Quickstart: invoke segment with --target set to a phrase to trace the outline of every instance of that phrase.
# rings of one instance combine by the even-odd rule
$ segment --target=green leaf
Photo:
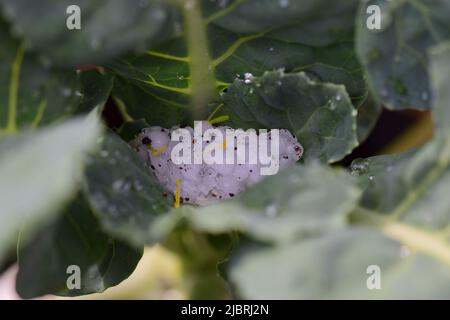
[[[450,96],[447,85],[450,80],[450,44],[438,48],[434,56],[435,60],[432,66],[433,83],[435,88],[433,94],[435,106],[436,136],[433,141],[422,147],[404,154],[392,156],[380,156],[367,159],[360,159],[353,162],[352,167],[353,173],[360,176],[361,183],[365,190],[361,202],[364,207],[371,210],[392,214],[393,217],[418,225],[424,228],[438,229],[447,226],[450,217],[448,211],[446,192],[449,179],[450,151],[450,132],[446,120],[450,118]]]
[[[35,55],[31,54],[21,45],[8,34],[6,25],[0,20],[0,36],[2,43],[0,50],[0,133],[11,133],[22,128],[34,128],[62,118],[74,112],[81,99],[81,95],[79,91],[79,81],[75,71],[53,71],[44,60],[39,60]]]
[[[138,119],[140,120],[126,122],[119,128],[118,133],[120,136],[124,141],[129,142],[136,138],[139,133],[140,133],[142,129],[150,127],[150,125],[143,119]]]
[[[149,90],[138,83],[132,83],[126,79],[118,77],[115,81],[113,91],[113,95],[122,112],[126,115],[127,120],[141,119],[145,119],[148,124],[154,126],[160,126],[168,128],[178,124],[188,125],[192,125],[192,116],[189,110],[188,99],[182,95],[180,96],[169,92],[163,95],[156,96],[148,91]]]
[[[3,253],[3,250],[9,246],[11,238],[25,220],[30,223],[37,222],[58,211],[76,190],[83,166],[83,160],[87,152],[95,147],[95,141],[100,132],[100,126],[96,117],[74,119],[68,122],[37,131],[24,133],[0,139],[0,199],[1,207],[0,215],[1,219],[0,228],[0,257]]]
[[[382,109],[382,105],[372,96],[369,93],[362,101],[357,109],[358,113],[357,118],[357,134],[358,140],[360,144],[365,141],[375,126],[381,114]]]
[[[304,155],[305,159],[319,159],[329,162],[337,161],[341,159],[357,146],[356,119],[357,112],[351,103],[344,86],[326,83],[317,82],[308,78],[304,73],[287,74],[281,71],[265,72],[262,77],[246,81],[236,80],[228,89],[227,93],[223,95],[221,102],[223,106],[217,114],[227,115],[230,119],[227,123],[234,127],[241,128],[285,128],[290,130],[298,139],[305,149]]]
[[[357,20],[357,51],[363,65],[367,68],[372,91],[389,109],[400,109],[412,107],[428,110],[431,106],[430,80],[428,75],[429,61],[428,49],[442,41],[450,39],[450,27],[448,20],[450,13],[450,6],[447,0],[418,1],[414,0],[395,0],[391,1],[379,0],[370,0],[361,4]],[[378,5],[381,10],[381,30],[370,30],[366,24],[369,15],[365,12],[370,5]]]
[[[450,131],[446,122],[450,113],[450,95],[448,89],[450,78],[450,42],[433,51],[432,76],[435,117],[437,122],[435,139],[423,147],[405,154],[393,156],[383,156],[358,160],[352,164],[352,173],[360,178],[360,184],[364,191],[359,205],[350,213],[347,227],[336,231],[291,242],[282,246],[244,247],[233,255],[228,266],[229,276],[240,297],[248,299],[276,298],[293,299],[450,299],[450,291],[447,284],[450,280],[450,203],[447,198],[450,181]],[[379,276],[380,288],[369,290],[374,277]]]
[[[86,71],[80,71],[81,91],[83,98],[80,104],[77,109],[77,113],[86,113],[91,111],[95,108],[98,108],[98,112],[101,113],[110,95],[113,85],[114,81],[114,77],[110,74],[102,74],[96,70],[90,70]]]
[[[126,244],[110,237],[102,231],[98,222],[83,197],[80,195],[64,209],[62,215],[41,229],[32,239],[29,244],[18,250],[19,271],[17,277],[17,290],[22,298],[33,298],[48,294],[54,294],[64,296],[75,296],[93,293],[102,292],[108,288],[118,284],[129,276],[134,270],[142,255],[143,250],[130,247]],[[78,266],[80,273],[80,288],[67,287],[77,282],[73,278],[78,275],[69,267]]]
[[[346,225],[346,216],[355,205],[360,194],[353,181],[350,177],[342,173],[334,172],[316,164],[312,164],[304,166],[294,166],[264,180],[246,191],[236,199],[211,206],[196,209],[186,215],[195,228],[212,233],[223,233],[236,230],[260,240],[265,241],[287,242],[307,236],[329,232],[331,230],[341,228]]]
[[[145,244],[152,244],[161,239],[178,219],[175,215],[169,214],[173,200],[171,196],[167,195],[149,168],[143,162],[132,148],[117,135],[111,132],[106,135],[101,143],[101,150],[90,158],[90,162],[86,169],[86,179],[85,194],[89,203],[104,229],[114,236],[138,245]]]
[[[230,264],[229,277],[239,297],[247,299],[447,299],[450,295],[449,281],[450,277],[448,259],[445,263],[422,252],[416,252],[395,241],[369,228],[355,227],[348,230],[341,231],[279,247],[263,247],[245,246],[231,258]],[[372,265],[380,269],[380,289],[369,290],[367,282],[371,283],[369,277],[374,273]],[[418,238],[417,242],[424,240]]]
[[[141,0],[137,5],[125,0],[45,0],[31,3],[26,0],[1,0],[0,3],[6,16],[11,23],[16,35],[23,38],[26,48],[36,52],[47,61],[66,68],[70,66],[101,64],[139,48],[144,48],[166,39],[173,34],[174,23],[177,19],[177,14],[174,9],[163,1],[153,0]],[[72,5],[78,5],[81,11],[81,30],[69,30],[66,25],[66,21],[74,14],[67,14],[67,8]]]
[[[125,86],[132,86],[135,90],[117,87],[115,94],[123,100],[129,114],[134,118],[145,118],[149,123],[155,119],[155,114],[159,114],[169,109],[182,115],[169,121],[169,126],[177,124],[176,120],[189,120],[187,105],[195,100],[204,88],[198,89],[194,85],[198,79],[205,82],[211,81],[216,90],[211,99],[217,96],[217,92],[225,90],[233,83],[236,77],[243,77],[245,73],[251,73],[255,76],[262,76],[263,72],[283,68],[288,72],[296,72],[303,71],[315,81],[328,82],[345,85],[355,107],[360,108],[367,99],[368,88],[353,48],[353,21],[358,1],[337,2],[332,4],[328,1],[289,1],[287,7],[282,6],[276,1],[237,0],[228,2],[224,8],[216,2],[205,0],[192,2],[202,4],[203,26],[197,33],[206,33],[206,39],[208,52],[197,53],[195,45],[190,44],[188,31],[194,27],[187,23],[184,33],[150,50],[146,54],[115,62],[108,65],[113,71],[132,81]],[[363,121],[373,120],[370,124],[362,126],[360,138],[364,139],[375,122],[380,111],[379,105],[371,106],[373,118],[366,117]],[[198,108],[198,104],[193,104],[194,111]],[[215,72],[212,80],[209,72]],[[202,75],[192,74],[192,70]],[[163,118],[156,116],[157,121]]]

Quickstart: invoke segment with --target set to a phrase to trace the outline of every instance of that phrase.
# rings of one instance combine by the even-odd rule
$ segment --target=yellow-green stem
[[[202,14],[200,5],[198,0],[185,0],[183,3],[183,13],[186,33],[185,36],[190,59],[190,85],[192,92],[192,100],[194,119],[204,119],[207,115],[207,104],[215,97],[216,93],[214,70],[209,52],[206,30]]]

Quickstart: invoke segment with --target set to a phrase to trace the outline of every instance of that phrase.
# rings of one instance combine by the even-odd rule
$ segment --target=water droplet
[[[289,5],[289,0],[279,0],[280,7],[283,8],[287,8]]]
[[[95,36],[91,38],[89,42],[89,45],[92,50],[96,51],[100,49],[100,41],[98,37]]]
[[[129,191],[131,187],[131,183],[126,179],[120,179],[113,182],[113,190],[117,191],[121,191],[125,192]]]
[[[277,207],[273,204],[270,205],[265,208],[265,215],[269,217],[273,217],[276,216],[278,212]]]
[[[143,190],[143,186],[141,182],[138,180],[134,180],[133,186],[136,191],[141,191]]]
[[[328,104],[329,111],[330,110],[332,111],[336,109],[336,104],[333,102],[335,101],[329,100],[327,104]]]
[[[273,52],[274,50],[273,46],[272,48],[271,46],[269,49],[270,52]]]
[[[351,113],[352,117],[356,117],[358,113],[357,109],[353,109]]]
[[[353,161],[350,166],[351,174],[357,176],[365,174],[369,171],[370,162],[368,159],[358,158]]]
[[[83,97],[85,95],[83,93],[77,90],[75,93],[75,96],[79,97]]]
[[[402,245],[400,249],[400,257],[403,258],[408,258],[406,257],[410,256],[411,252],[409,248],[407,246],[403,245]]]
[[[369,178],[370,181],[373,181],[374,180],[374,176],[372,175],[370,175]]]
[[[336,97],[336,101],[341,101],[342,97],[338,94]]]
[[[174,31],[176,35],[178,35],[182,33],[182,27],[181,23],[177,22],[174,25]]]
[[[249,94],[253,94],[254,92],[253,88],[250,88],[249,93]]]
[[[72,94],[72,90],[69,88],[65,88],[61,89],[61,94],[66,97],[70,96]]]
[[[186,10],[189,10],[193,8],[195,4],[196,3],[192,0],[188,0],[184,2],[186,3],[185,4],[184,6]]]
[[[279,80],[275,83],[279,86],[283,85],[281,84],[283,83]]]
[[[244,74],[244,83],[247,84],[251,84],[253,79],[253,75],[252,73],[248,73],[248,72]]]
[[[298,184],[302,181],[301,180],[298,176],[292,175],[294,176],[290,176],[289,178],[289,182],[292,184]]]

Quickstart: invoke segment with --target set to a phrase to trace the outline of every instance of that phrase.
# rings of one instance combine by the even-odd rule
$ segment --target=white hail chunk
[[[223,164],[184,164],[178,165],[172,162],[171,156],[172,150],[180,141],[171,141],[171,133],[180,127],[169,129],[158,127],[144,128],[131,144],[154,173],[158,180],[167,191],[176,196],[178,188],[177,180],[179,184],[179,195],[182,202],[187,203],[202,205],[212,201],[231,198],[243,191],[249,186],[258,182],[266,176],[261,175],[261,164],[258,157],[256,164],[248,164],[249,159],[248,152],[249,148],[248,141],[245,142],[246,158],[246,164],[237,164],[236,145],[231,148],[229,143],[223,144]],[[303,148],[296,138],[287,129],[279,129],[279,157],[271,160],[277,161],[281,170],[301,159]],[[234,164],[225,164],[225,155],[228,151],[234,153]],[[204,151],[211,146],[212,141],[205,141],[202,136],[202,147]],[[215,128],[207,122],[202,122],[203,133],[208,129]],[[226,130],[235,131],[228,127],[216,127],[225,135]],[[190,131],[194,143],[194,130],[190,128],[184,128]],[[271,139],[266,150],[270,150]],[[192,147],[192,154],[195,148]]]

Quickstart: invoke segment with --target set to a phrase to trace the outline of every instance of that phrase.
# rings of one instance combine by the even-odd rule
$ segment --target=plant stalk
[[[193,108],[193,115],[195,120],[207,119],[206,118],[208,112],[207,107],[209,102],[215,97],[216,93],[214,70],[210,57],[207,38],[206,29],[199,2],[198,0],[185,0],[183,3],[183,11],[186,34],[185,35],[188,51],[191,58],[190,67],[190,84],[192,95],[191,101]]]

